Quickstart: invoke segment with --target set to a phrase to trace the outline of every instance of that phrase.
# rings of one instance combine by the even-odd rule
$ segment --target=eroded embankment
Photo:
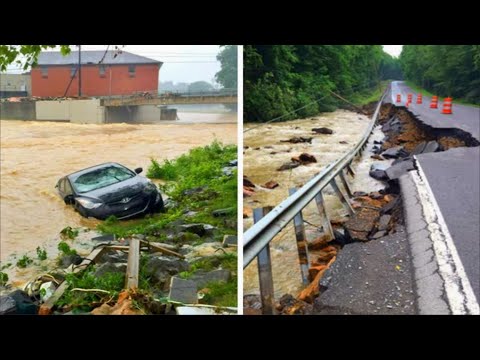
[[[276,311],[281,314],[301,314],[322,313],[321,295],[326,289],[321,288],[321,281],[344,247],[356,242],[380,241],[388,241],[395,232],[403,227],[403,211],[398,182],[398,178],[409,171],[416,169],[414,155],[431,152],[441,152],[453,148],[480,145],[470,134],[458,129],[435,129],[423,123],[404,108],[398,108],[390,104],[384,104],[380,110],[379,125],[385,136],[382,141],[375,140],[371,157],[377,161],[371,165],[370,176],[384,183],[385,187],[381,190],[368,193],[368,189],[354,193],[350,203],[356,210],[355,216],[332,222],[335,233],[335,239],[329,242],[324,235],[308,243],[311,259],[309,274],[311,283],[297,296],[285,293],[276,304]],[[244,299],[246,313],[260,313],[259,297],[249,296]],[[372,299],[370,303],[375,303],[376,299]]]

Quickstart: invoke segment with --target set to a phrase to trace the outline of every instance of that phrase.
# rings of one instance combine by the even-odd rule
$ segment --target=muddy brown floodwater
[[[313,118],[268,124],[245,133],[244,146],[250,147],[244,151],[244,174],[257,186],[254,195],[244,199],[244,208],[254,208],[268,206],[275,206],[288,197],[288,189],[294,187],[299,188],[326,166],[350,150],[358,143],[365,132],[370,121],[368,117],[344,110],[338,110],[332,113],[322,114]],[[293,227],[290,223],[271,243],[272,266],[275,294],[276,298],[288,293],[296,296],[302,288],[298,254]],[[384,187],[381,183],[369,177],[368,172],[371,161],[369,151],[365,151],[360,161],[353,164],[357,171],[356,179],[352,184],[353,190],[373,191]],[[326,187],[324,191],[325,203],[331,219],[340,218],[347,214],[330,187]],[[244,270],[244,294],[258,294],[259,290],[256,260]],[[314,155],[318,162],[286,171],[275,171],[283,164],[290,161],[290,157],[299,155],[304,152]],[[315,203],[310,203],[302,212],[304,219],[314,225],[321,223]],[[305,224],[307,239],[311,241],[322,234],[315,226]],[[304,143],[295,144],[279,142],[293,137],[313,137],[312,144]],[[327,127],[335,132],[331,135],[312,135],[311,128]],[[369,141],[368,150],[373,146],[373,141],[384,137],[378,127]],[[278,182],[280,187],[270,190],[258,187],[271,180]],[[244,219],[244,231],[253,225],[252,217]],[[257,124],[246,124],[246,129]]]
[[[216,139],[226,144],[237,143],[237,124],[229,118],[229,123],[204,123],[205,114],[201,114],[202,123],[154,124],[106,124],[102,125],[61,123],[36,121],[18,121],[0,120],[1,138],[1,186],[0,193],[1,227],[0,258],[3,262],[10,256],[36,250],[36,246],[49,246],[58,236],[59,231],[67,226],[93,228],[98,224],[97,220],[83,218],[59,198],[54,187],[58,179],[62,176],[86,167],[105,162],[118,162],[130,168],[142,167],[144,177],[151,158],[162,159],[172,159],[186,152],[193,147],[206,145]]]

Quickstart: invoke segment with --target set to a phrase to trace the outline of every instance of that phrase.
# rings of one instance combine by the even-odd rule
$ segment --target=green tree
[[[188,90],[190,92],[204,92],[211,91],[214,89],[212,84],[209,83],[205,81],[196,81],[198,82],[194,82],[189,85]]]
[[[0,71],[6,71],[8,65],[15,63],[21,66],[25,70],[37,64],[37,60],[39,55],[42,50],[51,49],[55,48],[57,45],[0,45]],[[70,53],[72,45],[59,45],[61,53],[64,55],[66,55]]]
[[[234,45],[222,45],[222,51],[217,55],[217,59],[221,64],[221,70],[215,74],[215,80],[225,88],[237,89],[237,68],[238,46]]]
[[[480,46],[476,45],[405,45],[400,56],[400,61],[406,79],[423,88],[440,96],[451,96],[475,103],[480,103]]]

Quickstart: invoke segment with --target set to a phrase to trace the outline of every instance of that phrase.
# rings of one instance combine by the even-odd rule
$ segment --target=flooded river
[[[313,118],[268,124],[245,133],[244,146],[250,147],[244,151],[244,173],[257,187],[253,196],[244,199],[244,208],[254,208],[268,206],[275,206],[288,197],[288,189],[294,187],[299,188],[329,164],[354,147],[365,133],[370,121],[368,117],[344,110],[338,110],[332,113],[327,113]],[[289,224],[271,243],[272,266],[275,294],[277,298],[288,292],[295,296],[302,289],[300,268],[293,226]],[[374,191],[383,188],[383,184],[369,177],[368,172],[372,162],[370,150],[374,141],[384,138],[380,128],[376,128],[362,157],[352,164],[357,174],[352,184],[353,191]],[[312,225],[305,224],[307,240],[312,240],[323,234],[317,227],[321,222],[315,202],[308,205],[302,212],[304,219]],[[323,192],[326,205],[331,219],[341,218],[347,214],[331,188],[327,187]],[[259,290],[256,260],[244,270],[244,294],[258,294]],[[318,162],[286,171],[275,171],[283,164],[290,161],[291,157],[299,155],[304,152],[314,155]],[[312,143],[293,144],[279,141],[287,140],[293,137],[313,137]],[[333,130],[333,135],[313,135],[311,128],[326,127]],[[270,190],[258,187],[271,180],[278,182],[280,187]],[[244,231],[252,226],[253,222],[251,217],[244,220]],[[247,129],[256,125],[246,123],[245,128]],[[337,182],[341,188],[341,183]]]
[[[60,177],[80,169],[104,162],[118,162],[130,168],[143,167],[145,176],[151,158],[162,159],[172,159],[186,152],[193,147],[206,145],[216,138],[226,144],[237,143],[237,125],[231,118],[229,123],[214,124],[195,121],[164,124],[108,124],[104,125],[63,123],[34,121],[18,121],[0,120],[1,140],[1,188],[0,192],[1,220],[1,236],[0,249],[2,263],[35,250],[37,246],[56,247],[59,231],[68,226],[94,228],[98,221],[83,218],[59,198],[54,187]],[[203,120],[207,115],[202,113],[199,119]],[[191,113],[187,119],[192,119]]]

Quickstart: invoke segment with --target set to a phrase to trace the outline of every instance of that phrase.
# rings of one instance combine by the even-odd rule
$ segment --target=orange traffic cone
[[[408,108],[411,102],[408,100],[407,99],[406,106]]]
[[[423,98],[421,93],[420,92],[417,96],[417,100],[416,103],[418,104],[422,104],[422,102]]]
[[[413,94],[409,93],[408,95],[407,93],[407,101],[411,103],[412,102]]]
[[[442,114],[452,114],[452,98],[448,97],[444,99]]]
[[[399,103],[401,102],[401,94],[397,94],[396,102]]]
[[[439,108],[438,107],[438,96],[432,96],[431,105],[430,103],[430,108],[435,109]]]

